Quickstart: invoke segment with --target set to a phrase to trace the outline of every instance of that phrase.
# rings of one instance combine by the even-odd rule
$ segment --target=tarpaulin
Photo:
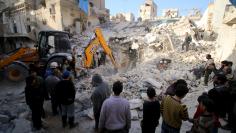
[[[82,10],[83,11],[87,14],[88,14],[89,4],[89,0],[78,0],[79,6]]]

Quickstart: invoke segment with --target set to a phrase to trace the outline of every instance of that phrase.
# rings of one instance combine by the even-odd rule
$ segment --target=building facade
[[[95,26],[99,24],[105,23],[105,22],[109,21],[110,16],[110,12],[108,8],[107,10],[105,7],[105,0],[89,0],[89,6],[88,21],[88,26]]]
[[[140,6],[140,11],[139,15],[143,21],[146,20],[150,20],[155,19],[155,18],[157,15],[157,6],[154,2],[153,0],[146,0],[144,4]]]
[[[87,22],[87,18],[85,14],[79,9],[78,4],[75,0],[9,0],[5,2],[6,8],[1,11],[1,16],[6,34],[13,33],[28,34],[33,31],[37,33],[41,30],[54,30],[67,31],[71,33],[80,33],[86,26]]]
[[[179,10],[177,9],[164,9],[162,12],[162,16],[165,18],[175,18],[179,17]]]
[[[129,22],[134,22],[135,21],[135,17],[133,13],[117,13],[116,15],[112,16],[111,15],[111,19],[110,17],[111,21],[120,22],[128,21]]]

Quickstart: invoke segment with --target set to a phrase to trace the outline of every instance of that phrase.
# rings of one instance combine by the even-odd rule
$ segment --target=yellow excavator
[[[95,28],[95,35],[96,37],[92,40],[90,42],[86,48],[85,47],[84,53],[85,51],[84,66],[86,68],[91,68],[92,66],[94,54],[96,54],[96,52],[99,46],[100,45],[103,49],[106,54],[107,55],[108,55],[111,60],[112,64],[114,65],[115,69],[118,69],[118,66],[112,53],[112,51],[107,44],[106,41],[103,36],[102,32],[100,28]]]

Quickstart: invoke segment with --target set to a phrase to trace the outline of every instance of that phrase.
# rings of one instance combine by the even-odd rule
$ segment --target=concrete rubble
[[[111,23],[105,29],[103,27],[104,35],[109,45],[113,50],[117,63],[120,64],[120,69],[116,72],[115,72],[111,63],[108,58],[105,66],[101,66],[89,72],[90,76],[75,82],[77,90],[76,97],[75,110],[76,116],[80,117],[84,116],[94,120],[90,97],[93,90],[91,86],[91,76],[96,73],[101,74],[106,82],[112,87],[112,82],[119,80],[123,82],[124,86],[124,90],[122,96],[129,100],[131,109],[132,120],[142,120],[142,109],[143,101],[147,98],[146,91],[147,87],[154,87],[158,95],[164,92],[167,87],[176,80],[181,78],[186,80],[193,91],[197,91],[199,93],[190,94],[186,99],[187,104],[193,108],[189,109],[193,113],[195,100],[192,98],[195,97],[202,92],[203,87],[200,83],[201,78],[197,80],[191,71],[194,68],[201,66],[205,59],[205,55],[209,53],[214,57],[215,57],[214,45],[215,41],[205,41],[203,40],[197,41],[198,46],[191,44],[191,48],[188,52],[184,52],[180,49],[183,42],[183,34],[187,31],[193,32],[192,27],[197,28],[197,26],[192,24],[187,18],[183,18],[179,22],[159,25],[154,22],[129,22]],[[9,132],[10,129],[14,133],[21,131],[22,133],[31,132],[32,128],[30,122],[30,114],[28,109],[24,101],[23,92],[20,96],[10,92],[0,98],[0,126],[0,132]],[[73,36],[74,44],[83,47],[85,47],[91,39],[93,35],[92,31],[86,31],[88,32],[81,35],[77,35]],[[138,57],[135,68],[130,68],[129,60],[126,51],[133,45],[134,50],[136,48]],[[172,60],[171,62],[165,70],[158,68],[158,63],[163,58]],[[186,129],[182,129],[181,131],[185,131],[190,127],[188,124]],[[13,97],[18,101],[11,101]],[[80,52],[84,49],[82,49],[77,52]],[[6,124],[1,124],[9,122]]]

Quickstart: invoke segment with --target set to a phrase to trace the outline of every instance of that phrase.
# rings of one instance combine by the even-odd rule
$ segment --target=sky
[[[158,7],[158,16],[160,16],[162,12],[163,9],[172,8],[178,8],[180,13],[180,15],[186,15],[190,9],[195,8],[196,8],[200,9],[203,14],[205,10],[210,2],[214,0],[154,0]],[[106,8],[110,9],[110,14],[113,15],[120,12],[131,12],[135,15],[136,19],[139,15],[139,13],[140,5],[144,3],[145,0],[105,0],[106,4]]]

